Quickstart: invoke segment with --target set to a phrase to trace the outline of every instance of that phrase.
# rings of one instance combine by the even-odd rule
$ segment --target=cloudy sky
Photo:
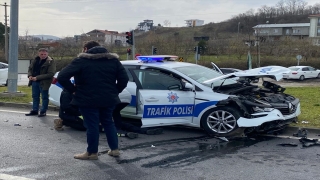
[[[264,5],[270,6],[274,6],[281,0],[19,0],[19,35],[24,35],[27,31],[29,35],[54,35],[60,37],[65,37],[88,32],[94,29],[102,29],[123,32],[134,28],[142,21],[148,19],[153,20],[154,24],[163,24],[165,20],[171,21],[171,27],[178,27],[185,26],[185,20],[190,19],[199,19],[204,20],[205,24],[211,22],[217,23],[229,19],[234,16],[252,9],[256,10]],[[0,22],[4,23],[4,7],[0,6]],[[306,0],[310,6],[319,2],[319,0]],[[9,6],[12,0],[0,0],[0,4],[2,5],[6,2]],[[10,7],[8,7],[8,14],[10,17]]]

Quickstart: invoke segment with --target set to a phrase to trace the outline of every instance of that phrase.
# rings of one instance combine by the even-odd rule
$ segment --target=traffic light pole
[[[197,65],[198,59],[198,49],[199,49],[197,45],[195,48],[195,59]]]
[[[150,54],[154,55],[154,46],[152,46],[152,53]]]
[[[133,41],[132,45],[133,43],[132,48],[132,59],[135,59],[135,43],[134,30],[132,32],[132,43]]]

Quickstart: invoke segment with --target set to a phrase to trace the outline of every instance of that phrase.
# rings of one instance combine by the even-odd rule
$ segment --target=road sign
[[[179,57],[179,62],[183,62],[184,61],[183,57]]]
[[[302,58],[302,56],[301,55],[297,55],[296,57],[297,61],[297,65],[299,66],[299,63]]]
[[[302,56],[301,55],[297,55],[296,58],[297,60],[301,60],[302,58]]]

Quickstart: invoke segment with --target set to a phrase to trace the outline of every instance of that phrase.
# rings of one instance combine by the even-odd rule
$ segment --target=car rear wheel
[[[301,75],[299,78],[299,80],[303,81],[305,79],[304,75]]]
[[[240,117],[240,113],[236,108],[232,107],[219,107],[208,110],[207,112],[203,113],[205,114],[201,117],[201,124],[204,129],[208,134],[218,136],[230,136],[240,132],[236,130],[238,129],[237,121]]]

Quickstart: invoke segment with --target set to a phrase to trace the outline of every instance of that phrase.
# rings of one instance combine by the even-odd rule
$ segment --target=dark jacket
[[[110,53],[104,48],[99,46],[90,49],[85,53],[80,53],[76,59],[75,59],[59,73],[58,78],[58,82],[67,90],[71,93],[75,92],[75,94],[71,104],[75,105],[79,107],[92,107],[96,108],[105,107],[112,107],[120,102],[118,95],[127,85],[129,79],[127,74],[124,68],[118,59],[119,58],[118,54]],[[75,85],[70,82],[70,77],[74,77]]]
[[[36,76],[36,77],[39,82],[42,89],[43,90],[48,90],[51,84],[52,80],[53,77],[56,71],[56,64],[54,60],[49,56],[48,56],[45,63],[41,66],[40,73],[41,74]],[[28,69],[28,78],[30,75],[31,77],[33,73],[34,63],[38,60],[40,60],[40,58],[38,55],[31,63]],[[30,82],[29,85],[31,85]]]
[[[81,116],[81,114],[78,108],[70,104],[71,100],[72,102],[73,95],[69,92],[65,90],[61,91],[60,102],[59,116],[63,121],[63,125],[72,127],[73,128],[78,130],[85,131],[86,129],[84,125],[83,120],[78,116]]]

